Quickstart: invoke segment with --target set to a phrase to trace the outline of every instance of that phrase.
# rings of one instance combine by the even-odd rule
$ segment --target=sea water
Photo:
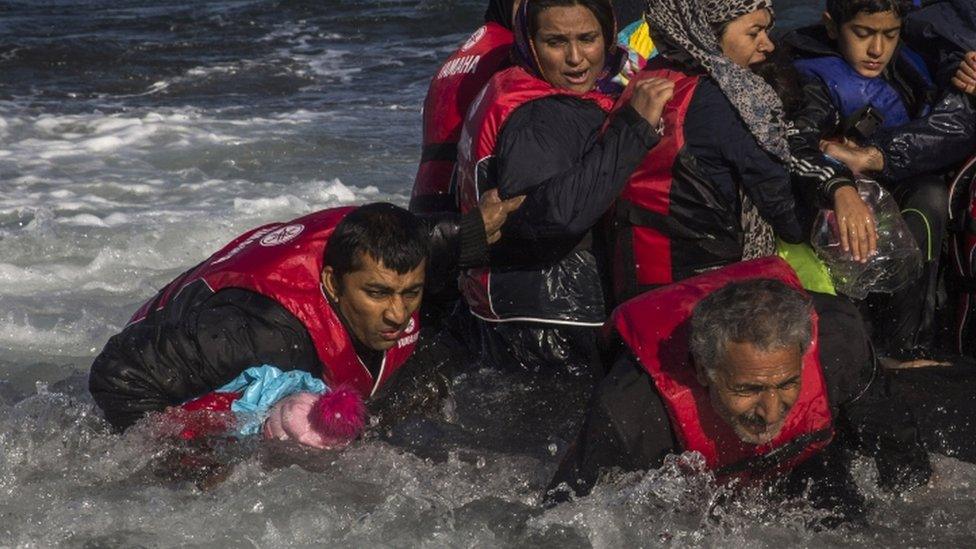
[[[960,461],[934,455],[937,483],[897,498],[876,490],[872,463],[859,459],[854,475],[870,502],[868,526],[824,531],[807,527],[820,514],[802,501],[770,503],[761,493],[729,494],[681,456],[658,471],[610,476],[590,496],[548,509],[540,496],[578,423],[585,398],[561,399],[542,381],[474,370],[457,381],[454,404],[439,417],[411,421],[386,440],[368,439],[338,452],[305,452],[252,442],[218,449],[230,468],[223,481],[203,486],[159,477],[152,467],[167,450],[140,427],[122,436],[110,433],[87,392],[87,369],[103,345],[158,288],[247,228],[333,206],[383,200],[406,204],[419,153],[420,109],[428,81],[440,63],[480,21],[484,2],[470,0],[189,1],[185,0],[0,0],[0,546],[44,547],[287,546],[544,546],[548,547],[727,546],[972,545],[976,532],[976,508],[971,497],[976,469]],[[776,2],[781,26],[813,21],[819,11],[812,1]]]

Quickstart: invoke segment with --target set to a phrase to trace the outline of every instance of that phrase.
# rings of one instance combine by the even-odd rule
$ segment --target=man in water
[[[442,267],[457,259],[459,246],[487,246],[518,200],[502,202],[488,195],[475,215],[435,224],[432,244],[429,230],[416,216],[398,207],[384,203],[319,211],[285,223],[276,223],[248,231],[169,284],[137,311],[123,331],[110,339],[92,366],[89,390],[108,421],[117,429],[126,429],[146,414],[175,406],[220,388],[250,367],[270,364],[285,371],[303,370],[323,379],[331,387],[347,385],[367,399],[410,358],[421,331],[416,312],[423,296],[430,247],[435,249]],[[482,242],[458,243],[458,225],[475,225]]]
[[[666,455],[697,450],[719,480],[776,478],[792,470],[793,479],[815,477],[827,471],[849,475],[840,448],[850,445],[875,457],[881,486],[893,490],[906,489],[927,481],[930,471],[927,455],[919,445],[912,413],[888,396],[877,373],[858,313],[849,304],[829,296],[804,294],[792,269],[777,257],[732,265],[643,295],[619,306],[609,323],[627,348],[598,388],[580,434],[563,459],[550,487],[550,498],[563,499],[571,492],[587,495],[601,474],[613,469],[646,470],[661,467]],[[855,497],[853,509],[861,502]]]

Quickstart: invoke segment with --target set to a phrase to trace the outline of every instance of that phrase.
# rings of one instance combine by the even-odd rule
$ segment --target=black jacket
[[[884,156],[884,169],[878,176],[884,182],[895,183],[920,174],[945,172],[976,150],[976,111],[965,95],[951,87],[931,88],[909,76],[910,72],[901,59],[896,56],[883,75],[900,94],[909,113],[914,113],[914,119],[907,124],[892,128],[881,128],[861,144],[875,146]],[[807,79],[803,87],[807,105],[798,119],[798,134],[794,139],[807,141],[810,147],[822,138],[835,136],[840,133],[844,122],[832,100],[826,85],[818,79]],[[839,56],[821,26],[798,29],[784,38],[795,58]],[[920,115],[925,105],[932,107],[928,114]]]
[[[601,324],[606,314],[601,277],[599,250],[595,250],[592,229],[614,201],[631,173],[658,138],[645,120],[628,105],[601,133],[607,115],[594,103],[567,96],[552,96],[523,104],[509,118],[498,137],[490,181],[494,182],[503,198],[521,195],[527,196],[520,208],[511,214],[503,229],[503,239],[491,249],[492,284],[507,288],[506,295],[517,295],[505,309],[517,309],[532,317]]]
[[[635,205],[622,201],[617,203],[614,238],[621,255],[613,259],[620,272],[614,272],[615,283],[620,290],[619,302],[660,284],[639,286],[632,270],[637,260],[626,255],[633,249],[631,227],[643,225],[652,226],[669,240],[669,258],[662,258],[670,267],[671,280],[679,280],[741,260],[745,235],[742,227],[740,191],[749,197],[778,237],[795,244],[805,239],[805,232],[797,213],[796,202],[788,167],[761,148],[728,99],[712,78],[703,75],[693,93],[683,127],[663,131],[683,131],[685,143],[673,163],[671,184],[667,191],[668,209],[666,219],[650,219]],[[696,70],[689,60],[658,57],[651,61],[644,70],[667,68],[693,74]]]
[[[939,69],[936,73],[937,81],[943,85],[948,85],[950,77],[955,73],[964,52],[976,50],[976,4],[970,0],[936,0],[923,8],[912,12],[906,18],[904,28],[904,36],[907,43],[914,49],[925,56],[929,65]]]
[[[819,317],[820,355],[836,429],[847,430],[858,448],[876,457],[883,483],[894,486],[915,474],[927,477],[929,471],[927,456],[920,445],[912,412],[888,396],[885,384],[877,379],[869,341],[863,329],[863,321],[855,308],[847,301],[829,296],[812,294]],[[601,475],[614,469],[626,471],[648,470],[660,467],[665,456],[682,451],[671,428],[671,421],[651,378],[630,353],[624,353],[617,361],[609,374],[598,387],[579,436],[567,451],[549,487],[557,501],[569,494],[559,486],[581,495],[587,494]]]
[[[203,281],[189,285],[164,307],[112,337],[93,363],[89,378],[89,390],[111,425],[124,430],[150,411],[160,411],[212,391],[232,380],[249,367],[270,364],[285,370],[302,370],[321,376],[322,367],[310,336],[303,324],[278,302],[257,293],[234,287],[213,292]],[[451,277],[447,272],[457,273],[459,255],[463,256],[464,267],[477,265],[486,245],[480,213],[476,210],[459,220],[447,216],[439,220],[428,219],[432,234],[431,270],[447,270],[429,274],[431,284],[442,284]],[[356,346],[357,353],[374,376],[378,373],[383,354]],[[469,243],[460,242],[465,233]]]

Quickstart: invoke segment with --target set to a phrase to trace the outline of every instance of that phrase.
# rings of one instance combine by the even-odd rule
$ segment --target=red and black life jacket
[[[497,186],[494,176],[494,153],[498,138],[509,117],[520,107],[532,101],[552,96],[565,95],[593,102],[606,112],[613,106],[613,99],[595,90],[582,94],[554,87],[542,79],[532,76],[523,67],[515,66],[496,74],[472,105],[464,124],[458,148],[457,181],[462,214],[477,208],[481,194]],[[592,322],[578,322],[571,317],[571,311],[557,311],[548,315],[544,303],[531,303],[523,297],[533,292],[532,288],[526,292],[524,280],[513,283],[493,284],[491,268],[467,270],[461,277],[461,291],[473,313],[486,320],[517,320],[600,326],[601,322],[597,318]],[[542,296],[546,292],[534,292]]]
[[[954,290],[957,295],[956,320],[955,327],[956,351],[962,354],[973,355],[976,351],[976,339],[973,327],[973,321],[976,317],[976,155],[959,170],[950,187],[949,196],[950,259],[953,267],[949,289]]]
[[[698,382],[688,346],[690,319],[693,308],[706,296],[731,282],[759,278],[780,280],[792,287],[802,291],[799,279],[784,260],[772,257],[736,264],[646,293],[619,306],[612,316],[611,325],[651,377],[665,405],[678,441],[684,451],[697,451],[703,455],[709,468],[719,477],[749,478],[791,469],[827,445],[833,436],[831,412],[818,352],[816,314],[812,312],[813,341],[804,356],[799,397],[788,414],[780,434],[768,444],[752,445],[741,441],[728,424],[717,415],[711,404],[708,390]]]
[[[664,78],[675,82],[674,96],[665,107],[662,118],[665,131],[659,143],[650,150],[628,181],[615,206],[612,221],[612,265],[614,294],[618,303],[637,295],[644,290],[656,288],[740,260],[742,252],[742,230],[738,214],[698,170],[695,160],[686,149],[684,129],[686,116],[701,77],[669,69],[663,60],[652,60],[644,70],[633,78],[614,108],[614,112],[628,104],[635,85],[648,78]]]
[[[355,351],[352,340],[325,295],[320,280],[323,263],[323,254],[329,238],[340,221],[355,208],[345,207],[319,211],[285,223],[274,223],[251,230],[239,236],[203,262],[174,280],[135,313],[129,324],[138,322],[153,312],[169,306],[179,306],[177,298],[181,291],[192,284],[204,283],[212,294],[226,288],[237,288],[252,291],[276,301],[298,319],[308,331],[322,365],[323,378],[331,386],[349,384],[367,398],[399,368],[412,353],[419,334],[419,317],[415,314],[394,347],[385,353],[378,379],[374,379]]]
[[[461,47],[456,50],[441,67],[430,84],[423,108],[423,146],[419,168],[416,175],[409,210],[421,213],[457,210],[457,201],[452,192],[451,183],[457,157],[457,144],[466,112],[469,106],[487,82],[494,74],[508,65],[510,48],[513,42],[513,33],[498,23],[489,22],[474,32]]]

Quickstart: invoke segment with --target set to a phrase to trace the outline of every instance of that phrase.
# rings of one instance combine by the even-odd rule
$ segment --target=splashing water
[[[405,205],[419,154],[420,110],[426,87],[439,62],[477,25],[484,6],[481,0],[376,0],[149,2],[14,1],[0,22],[0,234],[0,546],[286,546],[303,545],[619,547],[624,546],[971,545],[976,533],[976,514],[968,496],[976,471],[969,463],[935,456],[935,485],[896,498],[874,489],[872,463],[860,459],[854,473],[870,504],[867,528],[821,531],[806,527],[821,514],[802,500],[774,501],[761,491],[732,492],[716,484],[692,456],[674,456],[658,471],[608,475],[589,496],[546,509],[541,495],[580,420],[588,395],[559,383],[478,370],[461,376],[440,417],[407,421],[385,436],[362,439],[343,451],[302,451],[286,445],[250,441],[213,447],[224,480],[206,485],[159,475],[159,466],[175,449],[153,439],[150,421],[120,436],[109,431],[86,391],[90,361],[137,307],[171,279],[247,228],[337,205],[385,200]],[[799,0],[777,3],[781,22],[815,18],[817,11]]]

